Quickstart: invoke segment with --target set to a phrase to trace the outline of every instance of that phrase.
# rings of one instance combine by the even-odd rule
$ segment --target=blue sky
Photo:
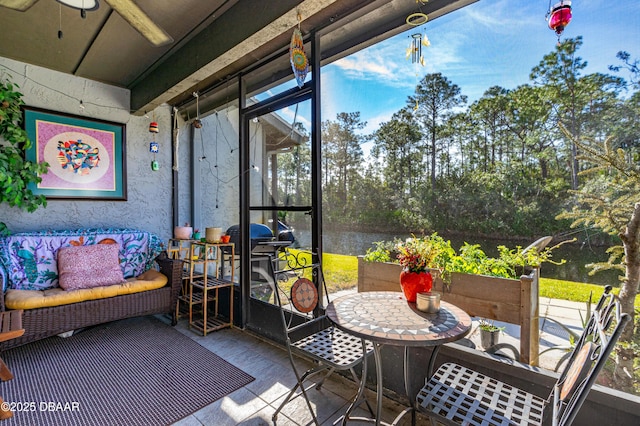
[[[494,85],[510,89],[529,82],[529,74],[545,55],[555,49],[557,38],[554,32],[548,28],[545,18],[549,5],[548,0],[481,0],[476,3],[434,20],[324,67],[322,71],[322,120],[335,120],[336,113],[360,111],[362,120],[369,123],[364,133],[374,132],[381,123],[389,120],[392,114],[402,108],[421,77],[428,73],[439,72],[461,88],[461,92],[468,97],[470,103],[482,96],[485,90]],[[583,44],[577,54],[589,64],[584,73],[600,72],[609,73],[608,66],[621,64],[615,56],[618,51],[625,50],[631,54],[632,59],[640,58],[640,0],[573,0],[573,18],[560,38],[583,36]],[[422,49],[427,66],[417,67],[404,57],[411,35],[418,31],[427,34],[432,46]],[[628,74],[620,73],[625,79]]]

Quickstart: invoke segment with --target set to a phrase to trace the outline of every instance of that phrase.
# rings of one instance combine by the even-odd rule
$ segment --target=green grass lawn
[[[356,256],[343,255],[339,254],[324,253],[323,258],[323,269],[327,285],[329,292],[333,292],[356,287],[358,278],[358,264]],[[590,293],[593,292],[592,301],[596,302],[600,296],[603,290],[603,286],[594,284],[583,283],[547,278],[541,278],[539,296],[545,297],[586,303],[589,299]],[[640,309],[640,298],[636,298],[635,304],[636,309]],[[619,289],[612,290],[617,293]]]
[[[581,302],[588,302],[591,291],[593,294],[592,301],[596,302],[602,293],[604,286],[600,285],[560,280],[548,278],[541,278],[539,296]],[[640,299],[637,296],[634,304],[636,309],[640,309]],[[617,294],[620,288],[614,288],[613,293]]]

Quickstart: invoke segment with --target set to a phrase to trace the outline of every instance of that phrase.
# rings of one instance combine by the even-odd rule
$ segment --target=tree
[[[493,86],[485,91],[482,97],[471,105],[469,112],[476,120],[484,142],[483,151],[484,163],[483,171],[487,171],[495,165],[496,161],[504,161],[503,155],[509,145],[505,140],[505,133],[507,126],[507,118],[508,90],[498,86]]]
[[[371,152],[374,157],[383,158],[382,175],[401,205],[406,204],[407,199],[416,196],[416,187],[420,182],[423,157],[423,153],[420,147],[421,136],[419,128],[413,119],[410,108],[403,108],[392,116],[391,120],[381,124],[380,128],[374,133],[373,138],[374,145]]]
[[[623,69],[625,69],[631,73],[631,84],[637,88],[640,88],[640,60],[636,59],[632,61],[631,56],[628,52],[624,51],[619,51],[616,56],[623,64],[618,66],[610,65],[609,70],[616,72],[618,72]]]
[[[366,122],[361,121],[359,112],[347,113],[343,112],[337,114],[335,122],[329,120],[322,123],[323,154],[326,160],[326,189],[330,198],[335,197],[336,207],[340,209],[344,215],[349,209],[350,188],[358,177],[358,173],[364,161],[364,154],[360,145],[365,141],[365,137],[355,132],[366,127]]]
[[[579,190],[573,192],[575,200],[572,210],[563,213],[557,217],[573,219],[572,227],[583,226],[593,226],[619,239],[621,244],[610,248],[608,261],[589,265],[592,274],[605,269],[617,269],[624,273],[619,294],[622,311],[629,314],[632,320],[622,333],[620,343],[616,349],[616,368],[613,376],[618,388],[628,392],[633,391],[635,354],[632,345],[634,333],[634,301],[640,286],[640,166],[629,159],[624,150],[613,148],[613,137],[608,137],[601,145],[592,140],[580,141],[563,127],[564,132],[581,150],[580,160],[590,163],[591,167],[581,172],[587,179]]]
[[[631,154],[636,156],[640,160],[640,123],[637,117],[640,116],[640,92],[636,92],[622,103],[615,112],[615,116],[607,121],[611,123],[615,126],[613,131],[616,135],[618,140],[618,146],[622,147],[631,151],[636,150]],[[610,70],[617,72],[624,68],[631,74],[630,76],[631,88],[640,89],[640,60],[637,59],[632,61],[628,52],[620,51],[616,57],[624,63],[620,66],[609,66]]]
[[[578,36],[574,39],[567,39],[557,46],[555,51],[544,56],[542,61],[534,67],[529,78],[539,85],[547,87],[548,101],[552,103],[556,115],[555,122],[560,123],[579,141],[583,135],[586,124],[592,122],[595,114],[602,111],[602,106],[608,102],[611,98],[617,96],[617,92],[623,85],[623,80],[612,76],[597,74],[581,77],[581,72],[588,64],[575,54],[582,44],[582,37]],[[570,162],[572,189],[577,189],[579,168],[577,147],[569,138]]]
[[[294,127],[300,138],[299,142],[292,146],[287,150],[277,154],[278,176],[277,175],[278,191],[278,200],[288,205],[292,204],[299,205],[309,204],[311,196],[310,192],[311,186],[310,176],[311,172],[311,156],[310,139],[307,130],[302,123],[296,122]]]
[[[426,133],[429,146],[431,183],[432,190],[436,190],[436,167],[438,155],[438,143],[442,126],[448,113],[453,112],[454,108],[459,107],[465,104],[467,99],[463,94],[462,96],[460,87],[454,84],[440,73],[426,74],[421,80],[415,90],[415,96],[408,96],[407,107],[416,107],[416,116]]]
[[[545,100],[545,88],[528,85],[522,85],[509,92],[508,113],[508,127],[519,142],[520,146],[519,160],[525,164],[533,159],[537,160],[539,165],[541,178],[546,179],[549,175],[549,163],[556,155],[549,129],[549,118],[551,114],[551,104]]]
[[[582,40],[580,36],[573,39],[567,39],[558,45],[555,51],[544,56],[542,61],[531,72],[530,79],[541,85],[548,86],[550,90],[550,100],[554,102],[557,113],[557,121],[565,120],[566,126],[571,134],[579,138],[581,133],[578,118],[579,111],[577,82],[581,71],[587,66],[587,62],[574,55],[582,44]],[[572,189],[578,189],[578,170],[577,149],[574,143],[570,148],[570,157]]]

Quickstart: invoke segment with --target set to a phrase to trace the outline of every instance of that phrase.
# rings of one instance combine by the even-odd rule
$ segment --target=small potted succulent
[[[498,344],[499,340],[500,332],[504,330],[505,327],[501,327],[494,324],[493,320],[488,320],[481,317],[478,328],[480,329],[481,345],[483,349],[487,349]]]

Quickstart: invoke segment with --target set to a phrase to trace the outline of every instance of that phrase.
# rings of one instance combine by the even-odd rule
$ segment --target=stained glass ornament
[[[571,1],[567,0],[563,0],[554,5],[548,13],[548,25],[550,29],[554,30],[558,37],[561,35],[565,28],[570,22],[572,18],[572,14]]]
[[[159,145],[156,141],[150,143],[150,148],[149,148],[151,153],[155,153],[154,154],[159,152]]]
[[[302,88],[304,84],[309,68],[308,60],[304,51],[304,44],[302,34],[299,28],[294,28],[290,45],[290,60],[292,68],[298,87]]]

